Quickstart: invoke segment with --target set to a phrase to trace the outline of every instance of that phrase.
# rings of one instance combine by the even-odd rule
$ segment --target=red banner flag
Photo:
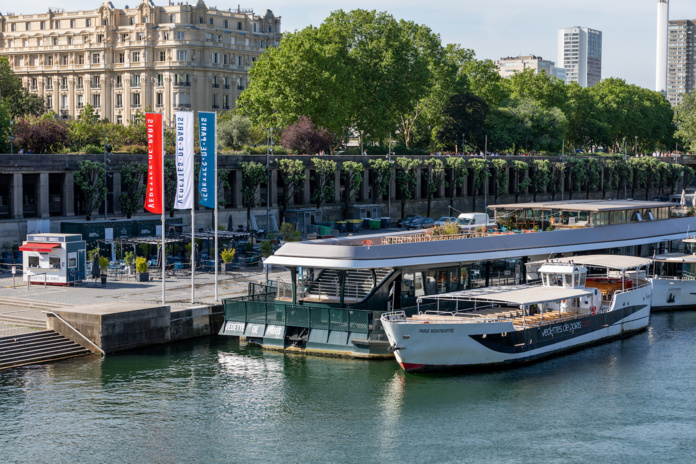
[[[163,129],[162,114],[158,113],[146,113],[146,125],[148,149],[148,170],[146,191],[144,209],[155,214],[162,214],[163,206],[163,137]]]

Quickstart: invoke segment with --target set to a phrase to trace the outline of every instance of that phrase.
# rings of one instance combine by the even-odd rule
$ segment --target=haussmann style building
[[[132,119],[138,110],[163,112],[166,124],[170,124],[175,110],[223,111],[233,108],[237,97],[248,86],[248,70],[266,48],[278,45],[281,38],[281,19],[268,10],[262,16],[241,8],[223,10],[208,6],[201,0],[194,4],[172,2],[160,7],[149,0],[143,0],[135,7],[116,8],[111,2],[105,2],[96,10],[65,12],[50,9],[42,14],[0,16],[0,55],[8,57],[14,73],[21,78],[26,87],[43,98],[48,108],[64,118],[76,117],[86,104],[91,104],[100,117],[122,124]]]

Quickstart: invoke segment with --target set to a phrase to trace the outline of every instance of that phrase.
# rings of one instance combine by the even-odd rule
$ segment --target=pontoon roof
[[[558,287],[526,286],[515,286],[513,287],[492,287],[480,289],[461,291],[421,297],[421,299],[446,300],[475,301],[481,301],[519,305],[530,305],[563,300],[592,295],[592,292],[582,289]]]
[[[579,200],[577,201],[545,202],[533,203],[518,203],[512,204],[490,205],[489,208],[495,210],[542,210],[585,211],[594,212],[613,211],[658,208],[674,206],[672,202],[643,201],[625,200]]]
[[[662,262],[685,263],[696,263],[696,254],[671,253],[669,254],[664,254],[655,256],[654,259],[655,262]]]
[[[573,263],[577,265],[608,268],[609,269],[622,270],[634,269],[643,266],[647,266],[653,261],[647,258],[619,255],[587,255],[585,256],[579,256],[559,258],[547,261],[538,261],[531,264]]]

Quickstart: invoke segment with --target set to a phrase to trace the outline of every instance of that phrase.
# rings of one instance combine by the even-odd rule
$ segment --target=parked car
[[[435,225],[439,226],[443,226],[450,223],[455,223],[457,222],[457,218],[453,217],[442,217],[435,221]]]
[[[422,216],[418,215],[410,215],[405,218],[399,219],[396,224],[400,227],[407,227],[408,224],[412,221],[416,219],[422,218]]]
[[[430,228],[435,226],[435,222],[432,218],[422,217],[412,221],[406,226],[408,230],[419,229],[423,229]]]

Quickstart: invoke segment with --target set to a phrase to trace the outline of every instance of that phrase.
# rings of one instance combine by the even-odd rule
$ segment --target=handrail
[[[107,354],[99,347],[85,336],[59,315],[52,311],[42,311],[43,313],[50,314],[59,319],[77,334],[85,340],[104,356]]]

